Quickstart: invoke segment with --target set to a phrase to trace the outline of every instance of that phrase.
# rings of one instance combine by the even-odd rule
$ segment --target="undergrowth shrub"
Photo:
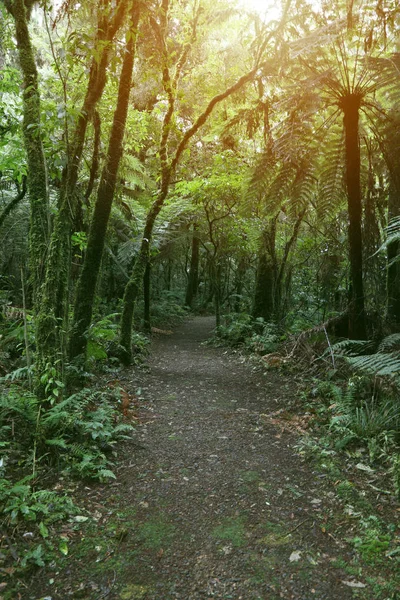
[[[272,323],[267,323],[261,318],[256,319],[245,313],[231,313],[223,317],[224,323],[219,326],[216,330],[212,342],[217,345],[224,345],[232,347],[238,347],[242,346],[251,352],[263,355],[276,351],[278,345],[281,340],[278,334],[276,326]]]
[[[0,443],[5,451],[18,456],[24,455],[23,463],[35,470],[44,463],[79,476],[102,480],[115,476],[109,468],[111,464],[110,455],[118,441],[125,438],[132,430],[132,426],[122,422],[118,408],[120,400],[118,388],[104,392],[89,389],[84,389],[43,410],[36,397],[32,394],[15,385],[0,395]],[[7,454],[3,460],[7,463]]]
[[[99,364],[100,361],[113,360],[114,357],[119,355],[118,348],[118,321],[119,313],[113,313],[105,316],[92,324],[89,330],[86,357],[89,368]],[[149,352],[149,338],[137,331],[132,333],[133,359],[133,363],[140,363]]]
[[[183,321],[188,314],[188,308],[183,305],[184,303],[183,298],[178,294],[172,291],[164,290],[159,298],[155,298],[152,300],[150,308],[151,312],[151,324],[156,327],[161,328],[166,328],[174,326]],[[139,313],[140,307],[137,312]]]
[[[346,387],[342,388],[330,381],[323,381],[318,383],[311,393],[311,404],[316,415],[318,424],[324,428],[323,437],[336,452],[345,449],[365,448],[371,464],[380,462],[390,471],[395,491],[398,495],[400,491],[400,462],[399,458],[400,435],[400,406],[396,389],[388,385],[376,378],[365,375],[356,375],[349,379]]]
[[[245,341],[251,337],[253,333],[253,318],[249,315],[245,313],[231,313],[222,317],[223,323],[215,331],[214,342],[233,347],[237,347],[245,343]]]

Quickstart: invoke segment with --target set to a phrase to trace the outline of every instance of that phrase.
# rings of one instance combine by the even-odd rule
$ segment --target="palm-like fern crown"
[[[360,0],[345,5],[323,6],[322,13],[312,16],[315,27],[310,33],[308,24],[297,24],[296,34],[304,36],[289,45],[288,59],[282,67],[273,87],[266,81],[264,87],[264,103],[269,102],[269,136],[264,135],[265,149],[258,159],[250,177],[247,196],[249,203],[261,198],[266,214],[274,213],[286,202],[291,209],[300,209],[315,197],[316,182],[319,182],[317,200],[319,216],[331,216],[339,208],[344,196],[344,139],[341,118],[351,103],[360,113],[360,139],[375,137],[382,148],[384,137],[384,129],[391,118],[387,107],[399,98],[400,56],[389,53],[393,46],[395,32],[392,28],[396,13],[383,9],[381,5]]]

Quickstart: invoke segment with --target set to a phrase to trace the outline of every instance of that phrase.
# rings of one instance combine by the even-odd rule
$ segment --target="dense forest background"
[[[398,282],[398,152],[399,132],[398,101],[397,5],[369,3],[322,5],[288,2],[264,16],[228,2],[214,4],[179,2],[44,6],[9,1],[2,4],[2,76],[1,81],[2,299],[4,316],[25,307],[33,340],[27,340],[25,355],[34,354],[33,387],[40,396],[44,393],[39,379],[53,367],[64,385],[67,365],[106,351],[130,363],[133,316],[149,330],[152,308],[161,302],[201,311],[215,311],[218,327],[223,313],[242,313],[276,325],[281,332],[296,331],[327,321],[333,332],[358,341],[395,331],[400,321]],[[105,349],[93,332],[97,321],[108,317],[119,329],[114,344]]]
[[[73,473],[103,479],[113,477],[104,449],[128,433],[129,425],[116,423],[104,393],[93,392],[93,373],[133,363],[145,352],[152,326],[168,330],[174,321],[189,313],[216,314],[216,337],[230,345],[243,344],[262,355],[273,355],[290,336],[314,335],[327,349],[325,362],[334,373],[340,355],[367,376],[369,389],[385,388],[384,402],[373,390],[363,416],[378,428],[369,434],[375,441],[383,431],[393,432],[385,447],[396,486],[400,489],[400,463],[396,438],[400,430],[399,406],[392,387],[400,369],[400,111],[399,6],[394,0],[314,1],[288,0],[260,12],[231,0],[83,0],[79,3],[24,0],[0,0],[0,367],[3,378],[1,446],[6,456],[1,491],[5,508],[15,521],[32,508],[26,501],[42,465],[57,464]],[[16,488],[8,480],[14,467],[24,462],[31,474]],[[361,420],[360,403],[353,404],[353,418]],[[390,384],[377,384],[377,376],[391,376]]]

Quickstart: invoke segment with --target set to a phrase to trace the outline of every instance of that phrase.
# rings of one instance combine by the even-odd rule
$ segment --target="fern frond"
[[[308,161],[304,161],[302,165],[298,168],[296,176],[293,183],[290,195],[290,200],[287,205],[289,215],[296,216],[301,211],[307,208],[310,204],[315,192],[317,183],[315,176],[314,165],[311,160]]]
[[[359,356],[355,357],[347,357],[346,359],[352,367],[366,373],[378,376],[397,376],[400,372],[400,359],[398,354],[388,353],[377,353],[372,355]]]
[[[346,357],[356,356],[360,355],[372,350],[372,341],[357,340],[353,340],[347,339],[336,343],[331,347],[335,355],[340,356],[348,356]]]
[[[394,349],[399,350],[400,350],[400,333],[396,333],[388,336],[383,339],[380,344],[378,348],[378,352],[387,352]]]

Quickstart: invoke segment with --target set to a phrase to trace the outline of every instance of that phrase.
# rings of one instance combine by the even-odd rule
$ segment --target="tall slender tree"
[[[34,50],[28,25],[32,8],[36,0],[1,0],[14,19],[19,62],[23,77],[23,132],[28,164],[28,183],[31,212],[30,237],[30,268],[33,287],[33,295],[37,306],[40,287],[43,280],[49,235],[49,200],[46,163],[44,153],[41,120],[40,94],[37,69],[34,56]]]
[[[86,332],[91,322],[95,292],[105,242],[105,238],[115,190],[119,165],[123,150],[123,141],[128,111],[140,11],[140,2],[134,0],[130,13],[130,19],[119,84],[118,98],[113,120],[106,159],[102,172],[88,238],[87,248],[83,265],[77,288],[74,310],[74,318],[69,343],[69,355],[71,359],[84,352],[86,345]]]
[[[70,241],[76,214],[76,187],[84,146],[88,124],[91,120],[97,104],[103,93],[106,84],[107,70],[112,53],[113,41],[124,20],[129,0],[119,0],[115,8],[109,6],[105,0],[100,0],[95,38],[96,51],[92,57],[85,97],[76,124],[62,180],[59,201],[59,209],[56,215],[48,252],[45,277],[36,318],[36,344],[37,348],[36,369],[40,380],[40,375],[48,366],[55,364],[60,378],[63,378],[63,365],[66,349],[66,339],[69,291],[69,277],[71,262],[71,248]],[[38,388],[40,394],[41,387],[40,382]]]

